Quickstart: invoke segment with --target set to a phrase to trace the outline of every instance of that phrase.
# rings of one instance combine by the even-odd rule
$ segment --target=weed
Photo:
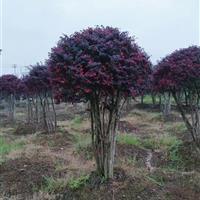
[[[169,167],[172,169],[178,170],[179,169],[183,169],[184,167],[184,162],[182,157],[180,153],[180,148],[182,144],[182,141],[178,141],[172,145],[171,146],[169,149],[169,158],[170,162]]]
[[[85,135],[77,133],[76,133],[74,138],[75,140],[75,147],[77,151],[78,152],[88,147],[91,143],[91,136],[87,134],[83,134]]]
[[[146,176],[147,179],[158,185],[162,187],[163,185],[164,187],[164,177],[159,175],[149,175],[151,176]]]
[[[85,175],[87,176],[82,176],[76,179],[71,179],[68,183],[69,188],[73,189],[74,190],[78,189],[86,184],[89,179],[89,175]]]
[[[66,187],[67,185],[67,181],[64,179],[56,179],[52,177],[44,177],[44,183],[41,188],[41,190],[45,192],[52,193],[59,191],[60,191]]]
[[[132,157],[128,157],[126,161],[128,165],[135,165],[137,163],[136,156]]]

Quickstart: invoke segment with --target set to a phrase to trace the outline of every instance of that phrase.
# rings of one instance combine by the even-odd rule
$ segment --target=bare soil
[[[1,194],[5,193],[8,197],[12,195],[23,194],[32,194],[33,192],[41,187],[45,177],[51,176],[55,176],[55,168],[51,160],[43,157],[34,156],[30,158],[23,157],[12,160],[7,161],[1,165],[0,166],[0,192]]]

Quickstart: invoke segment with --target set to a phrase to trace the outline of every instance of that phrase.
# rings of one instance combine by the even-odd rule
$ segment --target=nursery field
[[[63,104],[56,105],[56,109],[58,125],[56,133],[49,134],[39,131],[33,132],[32,127],[26,123],[26,108],[22,102],[16,106],[16,118],[14,123],[9,123],[3,112],[3,104],[0,109],[0,199],[5,200],[19,199],[52,200],[130,200],[196,200],[200,199],[200,157],[191,141],[190,135],[185,126],[179,113],[173,107],[170,120],[164,120],[160,111],[159,106],[152,106],[146,98],[146,104],[143,105],[132,102],[128,107],[125,106],[118,126],[117,144],[114,169],[114,178],[108,181],[100,177],[95,174],[95,162],[92,152],[90,130],[90,121],[86,106],[83,104]]]

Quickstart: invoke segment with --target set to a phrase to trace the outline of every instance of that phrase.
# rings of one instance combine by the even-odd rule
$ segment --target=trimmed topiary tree
[[[89,28],[80,32],[77,32],[70,36],[62,36],[56,47],[52,49],[48,62],[49,67],[52,74],[52,84],[54,88],[55,97],[57,102],[66,101],[74,102],[79,101],[89,102],[90,106],[91,126],[92,144],[96,161],[98,173],[107,178],[113,178],[113,170],[116,141],[116,131],[117,125],[120,115],[120,111],[126,99],[130,96],[134,97],[143,93],[148,85],[148,79],[151,72],[151,64],[147,55],[135,42],[133,38],[128,36],[127,32],[120,32],[117,28],[105,27],[98,27],[94,28]]]
[[[153,74],[154,78],[153,84],[155,90],[161,93],[167,92],[172,94],[176,102],[177,106],[188,129],[191,134],[193,139],[196,144],[200,147],[200,87],[200,48],[197,46],[193,46],[188,48],[178,50],[174,52],[159,62]],[[183,95],[187,96],[187,102],[184,102]],[[186,116],[188,110],[191,117]]]

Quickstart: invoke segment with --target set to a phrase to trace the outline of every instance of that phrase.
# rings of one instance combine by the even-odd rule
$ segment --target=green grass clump
[[[79,151],[86,148],[90,145],[91,145],[91,136],[88,134],[83,134],[77,133],[73,135],[75,136],[74,139],[75,147],[77,151]]]
[[[84,155],[84,156],[87,160],[91,160],[93,157],[93,152],[91,150],[91,135],[87,134],[85,134],[75,133],[74,142],[75,149],[78,154]]]
[[[169,150],[168,148],[169,160],[170,160],[169,167],[171,169],[177,170],[182,169],[185,167],[185,164],[182,156],[180,152],[180,149],[183,144],[183,142],[179,140],[177,140],[177,142],[170,146]]]
[[[149,95],[145,95],[143,100],[144,104],[152,104],[152,97]],[[156,95],[155,100],[157,103],[159,100],[159,99]]]
[[[89,175],[85,175],[87,176],[82,176],[78,178],[74,179],[71,179],[68,183],[69,188],[73,189],[74,190],[78,189],[86,184],[89,179]]]
[[[72,125],[80,125],[83,121],[83,117],[78,115],[72,120]]]
[[[187,129],[184,123],[177,123],[174,125],[171,123],[167,125],[166,130],[167,132],[172,133],[182,134],[183,133],[186,131],[187,131]]]
[[[164,187],[165,181],[163,176],[154,174],[153,176],[153,174],[148,176],[147,175],[147,179],[156,184],[162,187],[163,185]]]
[[[5,140],[5,137],[4,139],[1,135],[0,138],[0,156],[4,156],[14,150],[22,148],[24,144],[24,142],[20,141],[22,142],[14,142],[10,143]]]
[[[44,177],[44,182],[41,188],[41,191],[48,192],[48,193],[52,193],[60,191],[66,187],[67,185],[67,181],[64,179],[56,179],[52,177]]]
[[[160,149],[167,150],[171,148],[173,146],[180,143],[181,141],[175,136],[168,135],[156,136],[144,139],[142,139],[136,136],[127,134],[122,134],[124,135],[118,135],[117,138],[117,143],[122,144],[132,145],[137,146],[142,148],[151,149]]]
[[[147,138],[142,141],[142,146],[149,149],[162,149],[166,150],[170,149],[170,148],[178,143],[180,143],[180,140],[175,136],[167,135],[164,135],[160,136]]]
[[[125,134],[121,135],[118,135],[117,138],[117,143],[122,144],[133,145],[137,146],[141,146],[141,142],[139,138],[133,135]]]

